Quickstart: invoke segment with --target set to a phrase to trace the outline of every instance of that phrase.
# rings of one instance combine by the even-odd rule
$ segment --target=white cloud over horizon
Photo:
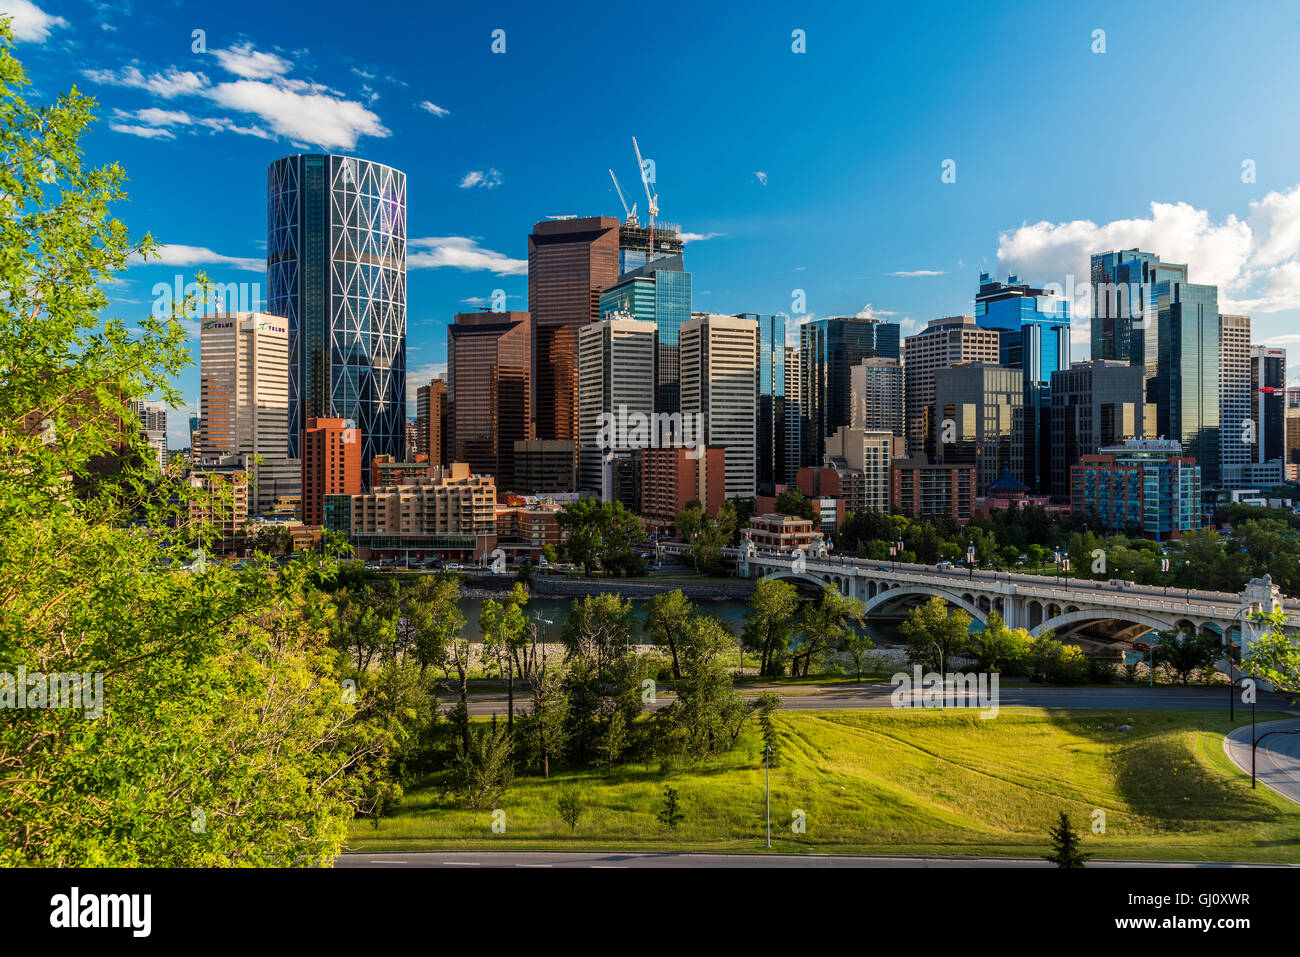
[[[467,271],[482,270],[490,271],[498,275],[527,275],[527,260],[509,258],[504,254],[480,247],[474,238],[451,236],[408,239],[407,269],[451,267]]]
[[[244,271],[265,272],[265,259],[261,258],[231,256],[218,253],[206,247],[177,244],[168,244],[159,246],[154,255],[147,260],[143,260],[138,257],[132,259],[133,264],[142,265],[161,265],[183,267],[202,265],[223,265]]]

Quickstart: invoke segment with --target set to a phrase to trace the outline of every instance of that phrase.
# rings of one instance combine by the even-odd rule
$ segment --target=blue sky
[[[408,360],[412,390],[445,364],[445,325],[501,288],[514,308],[526,308],[526,237],[534,221],[553,214],[622,214],[607,173],[610,166],[644,213],[630,137],[655,164],[661,216],[696,237],[686,247],[698,311],[790,313],[795,290],[804,290],[808,316],[871,313],[903,322],[905,335],[934,317],[969,311],[981,267],[1039,284],[1087,281],[1087,253],[1136,244],[1191,266],[1191,280],[1219,284],[1221,308],[1253,314],[1256,341],[1290,346],[1300,367],[1300,130],[1292,118],[1300,84],[1295,62],[1300,13],[1284,4],[1145,3],[1116,6],[1011,3],[906,5],[747,3],[434,5],[329,3],[113,4],[75,0],[0,0],[17,19],[19,55],[44,100],[73,84],[98,98],[102,118],[84,143],[91,161],[125,165],[132,200],[119,212],[132,228],[165,243],[164,262],[135,266],[115,289],[114,313],[128,319],[152,309],[154,284],[203,270],[216,282],[264,283],[265,173],[271,159],[299,151],[334,151],[384,162],[407,172],[410,246]],[[1076,309],[1074,359],[1088,358],[1087,315]],[[187,400],[197,403],[197,364],[179,379]],[[173,445],[189,443],[180,414],[171,417]],[[505,30],[505,53],[493,53],[493,30]],[[942,182],[944,160],[955,161],[956,182]],[[806,37],[806,53],[792,51],[796,29]]]

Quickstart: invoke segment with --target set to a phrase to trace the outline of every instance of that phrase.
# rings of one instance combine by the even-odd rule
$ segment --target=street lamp
[[[772,750],[771,745],[765,745],[765,779],[766,801],[766,816],[767,848],[771,849],[771,825],[770,802],[770,761]]]

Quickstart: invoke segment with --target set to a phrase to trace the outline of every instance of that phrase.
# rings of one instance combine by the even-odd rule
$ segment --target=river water
[[[540,612],[542,618],[550,620],[551,624],[542,624],[539,636],[546,642],[558,642],[562,625],[569,615],[573,599],[533,597],[525,610],[530,618]],[[717,617],[727,624],[738,638],[742,634],[745,615],[748,609],[747,602],[735,599],[701,599],[696,601],[696,607],[702,612]],[[462,598],[459,603],[460,612],[466,620],[465,632],[475,641],[481,640],[481,632],[477,624],[484,600],[476,598]],[[895,624],[869,621],[862,630],[879,646],[897,644],[901,641]],[[643,619],[646,600],[631,598],[638,625]]]

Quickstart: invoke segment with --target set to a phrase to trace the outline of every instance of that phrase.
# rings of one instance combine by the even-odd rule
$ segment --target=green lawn
[[[857,711],[791,712],[780,714],[784,754],[772,773],[773,848],[780,851],[1034,856],[1046,851],[1045,830],[1062,809],[1085,834],[1085,850],[1106,858],[1222,860],[1300,863],[1300,808],[1263,787],[1252,793],[1248,777],[1231,766],[1221,750],[1227,718],[1201,712],[1004,709],[997,719],[981,720],[975,712]],[[518,778],[500,805],[506,816],[506,834],[492,834],[490,813],[457,809],[432,786],[409,793],[399,814],[375,827],[361,822],[353,830],[351,850],[466,848],[756,851],[762,849],[764,785],[757,738],[752,728],[735,751],[701,768],[662,776],[657,766],[631,766],[611,775],[589,772]],[[559,819],[555,801],[562,789],[576,787],[588,805],[574,833]],[[655,820],[665,783],[677,788],[686,819],[673,833]],[[1106,834],[1090,833],[1094,808],[1106,811]],[[795,808],[806,812],[806,834],[793,834],[790,825]]]

